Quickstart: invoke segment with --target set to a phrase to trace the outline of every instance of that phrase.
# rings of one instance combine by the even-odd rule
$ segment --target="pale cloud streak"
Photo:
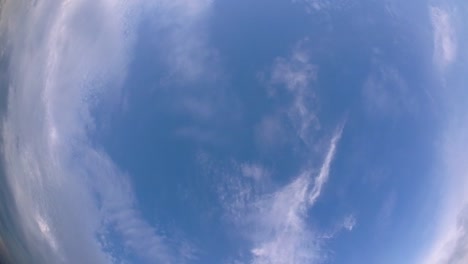
[[[2,27],[14,43],[11,55],[11,71],[7,110],[2,132],[8,182],[13,194],[19,216],[18,222],[26,236],[29,249],[39,263],[109,263],[124,261],[110,249],[116,246],[122,246],[143,261],[150,263],[183,263],[185,259],[179,257],[164,235],[141,216],[129,177],[122,172],[106,153],[91,141],[96,123],[91,111],[106,98],[106,102],[120,94],[130,58],[142,2],[101,0],[97,1],[41,1],[30,6],[30,1],[13,1],[6,3],[14,10],[28,13],[12,15],[8,24],[15,27]],[[188,6],[186,16],[196,15],[198,9],[187,2],[179,2],[178,9]],[[109,233],[115,233],[120,239],[105,238]]]
[[[319,126],[318,119],[316,115],[316,99],[315,91],[313,86],[317,77],[317,72],[318,68],[310,62],[309,51],[306,49],[307,39],[297,44],[288,58],[277,58],[274,64],[271,75],[271,80],[272,84],[285,89],[289,93],[292,98],[292,102],[289,107],[288,111],[288,115],[294,127],[299,138],[307,145],[311,144],[312,134]],[[277,92],[274,86],[269,92],[274,96]]]
[[[350,215],[346,217],[343,222],[343,228],[344,228],[349,231],[351,231],[353,230],[355,226],[357,221],[355,216],[354,215]]]
[[[245,262],[255,264],[286,264],[293,263],[297,264],[316,263],[325,259],[327,255],[322,252],[322,244],[325,237],[322,233],[313,229],[308,222],[310,215],[310,210],[317,202],[329,177],[332,164],[342,135],[345,122],[341,123],[332,134],[326,151],[318,155],[323,159],[318,168],[310,164],[310,158],[315,157],[318,141],[316,136],[319,129],[319,121],[316,115],[317,110],[315,89],[318,67],[311,63],[309,52],[307,48],[308,40],[303,40],[296,45],[288,57],[280,57],[275,60],[271,72],[270,84],[268,92],[274,100],[279,98],[286,111],[276,114],[273,120],[269,117],[263,120],[259,126],[269,128],[256,135],[266,137],[263,143],[281,140],[274,138],[286,127],[292,127],[295,134],[292,138],[298,138],[305,156],[310,156],[308,160],[303,162],[298,174],[285,186],[266,191],[235,177],[230,177],[230,190],[221,193],[235,193],[232,197],[224,195],[222,200],[230,219],[234,221],[251,244],[250,257]],[[258,167],[245,166],[241,168],[242,175],[264,175]],[[355,218],[348,218],[340,228],[351,230],[355,224]],[[289,147],[295,148],[299,145],[297,140],[287,141]]]
[[[267,264],[271,263],[282,264],[292,263],[301,264],[312,263],[322,260],[323,254],[320,252],[321,248],[319,236],[311,229],[307,223],[309,209],[314,205],[319,197],[324,184],[327,182],[329,176],[331,164],[335,155],[337,146],[342,134],[343,128],[341,125],[333,135],[323,163],[318,175],[313,179],[313,170],[309,169],[304,170],[294,181],[271,195],[267,195],[261,198],[256,202],[254,211],[259,211],[253,218],[255,226],[261,231],[254,240],[254,247],[252,250],[252,264]],[[348,223],[350,228],[352,223]]]
[[[456,22],[456,6],[446,7],[431,6],[429,8],[432,21],[434,44],[434,57],[435,67],[440,70],[439,74],[443,81],[443,92],[438,91],[440,95],[440,102],[444,103],[444,119],[441,125],[440,140],[441,144],[436,154],[439,161],[435,167],[436,180],[440,193],[434,203],[434,225],[433,230],[434,234],[422,253],[420,263],[427,264],[447,264],[452,263],[459,264],[468,262],[468,243],[467,234],[468,226],[466,209],[468,205],[468,163],[466,152],[468,145],[468,113],[465,106],[468,95],[465,88],[459,84],[459,80],[453,82],[451,76],[444,70],[456,61],[458,56],[465,51],[458,49],[458,40]]]
[[[343,130],[343,125],[339,125],[332,135],[327,149],[324,154],[324,159],[319,171],[307,166],[288,184],[273,191],[266,191],[248,183],[241,178],[231,176],[223,182],[227,187],[220,189],[221,200],[225,208],[228,218],[240,231],[251,244],[250,257],[246,259],[244,263],[261,264],[287,264],[292,263],[299,264],[316,263],[325,259],[326,255],[322,250],[323,239],[326,239],[322,233],[313,229],[308,222],[310,215],[310,210],[316,203],[329,177],[331,167]],[[340,227],[352,230],[355,224],[355,217],[349,216]],[[251,174],[260,170],[249,167],[247,171]],[[242,166],[240,171],[241,175],[246,173],[246,166]]]
[[[350,2],[346,0],[292,0],[293,3],[301,3],[305,5],[306,7],[306,11],[310,13],[317,12],[321,12],[326,11],[332,9],[336,9],[345,7],[351,4],[350,3]]]
[[[445,130],[443,138],[443,146],[439,153],[441,161],[442,161],[439,168],[441,175],[439,175],[441,192],[439,204],[435,205],[435,213],[436,233],[433,239],[424,253],[421,263],[428,264],[433,264],[466,263],[468,260],[468,245],[467,232],[468,228],[467,217],[468,195],[466,191],[468,188],[468,161],[466,157],[466,150],[468,147],[468,117],[467,113],[456,113],[456,121],[452,120]]]
[[[455,61],[457,56],[457,41],[456,32],[455,28],[453,24],[453,18],[451,14],[446,10],[442,8],[438,7],[430,7],[430,12],[434,34],[433,32],[434,40],[433,39],[434,50],[434,59],[436,64],[442,68],[446,67]]]
[[[157,40],[164,50],[161,54],[170,70],[172,76],[177,76],[176,79],[190,81],[201,78],[210,78],[216,71],[213,62],[216,58],[216,53],[214,49],[209,46],[207,42],[206,21],[211,12],[213,0],[158,0],[158,1],[145,1],[146,14],[153,18],[150,22],[157,36]]]
[[[329,149],[327,153],[324,161],[318,175],[314,180],[314,184],[309,196],[309,203],[314,204],[320,195],[322,190],[323,185],[328,181],[330,170],[331,164],[335,155],[337,146],[344,128],[344,122],[337,130],[331,140]]]
[[[259,181],[263,180],[268,177],[269,177],[269,171],[261,165],[253,163],[243,163],[245,164],[241,164],[241,171],[243,175],[243,176],[254,179],[255,181]]]
[[[328,6],[329,5],[328,1],[324,0],[294,0],[291,2],[303,2],[307,5],[308,11],[319,11]]]
[[[388,117],[393,118],[408,114],[416,114],[419,108],[418,101],[412,93],[410,87],[397,69],[389,65],[385,65],[381,62],[375,59],[372,69],[363,86],[362,93],[368,115],[374,117]]]

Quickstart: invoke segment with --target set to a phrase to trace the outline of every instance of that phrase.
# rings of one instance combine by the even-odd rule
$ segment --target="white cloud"
[[[206,21],[211,11],[213,0],[160,0],[156,1],[147,1],[145,5],[147,16],[154,16],[150,22],[155,30],[157,43],[162,44],[163,51],[161,54],[174,75],[179,80],[193,80],[202,77],[210,77],[216,72],[216,68],[211,64],[216,58],[216,53],[214,49],[209,46],[207,42]]]
[[[385,117],[397,117],[406,114],[415,114],[418,110],[418,102],[411,93],[407,83],[396,68],[387,65],[383,65],[381,62],[375,61],[371,71],[365,82],[362,90],[362,94],[367,112],[370,116]]]
[[[291,183],[271,195],[267,195],[256,202],[253,210],[255,215],[253,218],[255,226],[260,231],[253,240],[255,245],[252,251],[253,256],[252,263],[257,264],[267,264],[272,263],[281,264],[294,263],[298,264],[312,263],[320,260],[323,256],[320,252],[320,239],[307,224],[307,212],[316,202],[329,175],[331,163],[335,154],[337,145],[342,133],[342,126],[335,133],[332,138],[324,161],[320,170],[319,175],[312,179],[313,174],[313,170],[305,170]],[[350,224],[355,225],[350,222],[348,226],[352,228]]]
[[[446,10],[442,8],[438,7],[430,7],[430,13],[432,22],[434,38],[434,59],[436,64],[443,68],[444,68],[456,60],[457,54],[457,40],[456,31],[453,22],[452,14]]]
[[[322,190],[323,185],[327,182],[329,177],[330,167],[336,152],[337,145],[341,137],[342,132],[344,127],[344,123],[339,126],[339,127],[332,138],[329,149],[326,155],[325,159],[319,172],[319,175],[315,178],[313,187],[309,195],[309,203],[314,204],[320,195]]]
[[[337,9],[345,7],[353,3],[347,0],[292,0],[293,3],[303,3],[306,7],[306,11],[310,13],[317,12],[321,12],[332,9]]]
[[[258,147],[268,153],[277,148],[283,146],[288,142],[290,134],[296,132],[291,132],[284,126],[283,121],[280,114],[276,113],[277,114],[270,115],[263,117],[261,121],[257,124],[255,128],[255,132],[254,136]]]
[[[438,143],[434,159],[438,161],[434,165],[434,179],[437,189],[431,194],[433,197],[431,206],[433,214],[431,218],[432,227],[431,236],[421,255],[420,263],[431,264],[468,263],[468,241],[467,237],[468,224],[466,220],[468,204],[468,161],[466,153],[468,146],[468,114],[466,103],[468,96],[465,87],[465,76],[461,75],[455,77],[441,72],[443,93],[439,93],[437,100],[443,105],[442,120],[439,127]],[[440,16],[451,16],[437,8]],[[465,51],[459,50],[460,53]]]
[[[438,189],[432,203],[433,210],[431,236],[421,255],[420,263],[429,264],[447,264],[452,263],[459,264],[468,262],[468,241],[467,237],[468,224],[466,220],[466,209],[468,205],[468,163],[466,152],[468,145],[468,113],[465,106],[467,97],[465,88],[458,78],[466,78],[462,76],[452,77],[443,71],[439,73],[443,80],[441,84],[445,89],[439,91],[439,98],[435,98],[443,105],[443,120],[440,127],[439,138],[440,145],[436,153],[436,158],[439,162],[434,165],[435,180]],[[434,34],[434,59],[437,67],[444,69],[457,60],[458,54],[465,52],[458,48],[458,40],[456,22],[459,17],[456,16],[456,8],[430,6],[430,12]]]
[[[468,244],[467,236],[468,224],[466,220],[468,204],[468,171],[468,164],[466,156],[466,150],[468,147],[468,117],[467,113],[453,113],[452,119],[449,124],[445,129],[443,136],[443,148],[438,152],[441,161],[440,168],[439,183],[440,191],[438,204],[434,204],[435,229],[436,233],[422,257],[421,263],[430,264],[466,263],[468,260]]]
[[[119,94],[127,71],[136,26],[142,6],[137,2],[105,0],[97,1],[40,1],[30,6],[29,1],[9,1],[20,12],[27,10],[28,14],[12,14],[9,18],[11,27],[6,27],[13,46],[11,57],[11,72],[7,111],[3,126],[3,136],[7,175],[19,215],[19,223],[24,228],[29,248],[38,262],[51,263],[110,263],[119,260],[119,256],[106,249],[109,244],[117,243],[139,256],[143,261],[163,263],[182,263],[161,232],[144,220],[139,212],[129,179],[113,162],[106,153],[99,149],[90,139],[95,123],[91,110],[105,98],[111,98]],[[186,18],[201,13],[196,4],[189,1],[173,2]],[[116,232],[122,241],[104,238],[110,232]]]
[[[227,210],[229,220],[233,221],[251,243],[250,258],[245,261],[253,264],[314,263],[324,259],[325,255],[321,250],[323,235],[314,231],[309,224],[309,211],[319,198],[330,174],[330,169],[344,128],[344,122],[336,130],[331,138],[330,143],[320,167],[317,171],[310,165],[309,160],[303,163],[298,176],[287,185],[276,190],[266,189],[258,189],[256,185],[249,184],[237,177],[228,177],[228,190],[222,189],[220,192],[222,201]],[[289,56],[277,58],[272,68],[268,93],[275,99],[279,99],[281,105],[285,105],[286,112],[281,112],[265,117],[257,127],[257,132],[261,145],[268,144],[278,144],[285,136],[278,136],[286,132],[284,127],[293,127],[294,138],[298,138],[301,145],[305,145],[303,155],[310,156],[317,150],[317,142],[316,133],[319,128],[314,85],[317,77],[317,67],[311,63],[307,46],[309,40],[305,39],[297,44]],[[245,165],[241,167],[241,174],[256,178],[264,174],[262,167]],[[350,216],[340,228],[353,229],[356,220]],[[291,141],[287,140],[282,143],[290,143],[293,148],[297,147],[297,139]]]
[[[349,215],[344,219],[343,226],[346,230],[351,231],[353,230],[355,226],[357,221],[354,215]]]
[[[328,6],[329,5],[328,1],[324,0],[293,0],[293,2],[303,2],[307,4],[308,10],[309,11],[319,11]]]
[[[251,178],[255,180],[255,181],[259,181],[269,176],[269,173],[267,169],[262,166],[258,164],[248,163],[243,163],[245,164],[241,164],[241,171],[243,175],[243,176]]]
[[[397,203],[398,199],[397,193],[394,191],[390,191],[387,195],[377,215],[376,223],[378,228],[382,228],[380,229],[387,228],[391,223],[392,217],[396,208]]]
[[[309,168],[304,169],[291,183],[272,192],[258,189],[240,178],[232,176],[222,183],[227,186],[219,191],[221,200],[225,207],[229,220],[233,222],[244,236],[249,240],[252,246],[250,251],[251,257],[245,261],[254,264],[267,264],[272,263],[279,264],[294,263],[298,264],[313,263],[324,259],[325,255],[321,251],[321,246],[323,235],[313,230],[307,222],[309,218],[308,212],[318,199],[322,190],[328,179],[332,162],[344,127],[340,125],[332,136],[321,167],[314,179],[316,170]],[[263,170],[255,168],[242,166],[241,173],[255,174]],[[344,228],[352,229],[355,223],[354,218],[350,217],[346,219]]]
[[[252,250],[253,257],[251,263],[259,264],[270,263],[284,264],[289,263],[310,263],[317,260],[320,256],[319,252],[319,245],[312,231],[307,225],[306,220],[306,213],[309,206],[307,199],[310,172],[306,171],[293,182],[270,196],[268,196],[257,202],[255,206],[259,213],[255,217],[255,224],[260,231],[254,239],[254,247]]]
[[[150,28],[146,32],[144,41],[153,45],[154,58],[149,58],[164,68],[156,68],[154,74],[160,77],[159,82],[152,87],[157,95],[155,99],[161,98],[160,94],[169,95],[164,98],[167,114],[176,118],[183,117],[188,121],[177,128],[175,133],[182,137],[205,144],[214,145],[220,145],[225,144],[227,135],[219,131],[225,124],[239,118],[241,112],[235,98],[232,93],[227,92],[227,87],[220,77],[224,74],[222,66],[219,62],[218,51],[210,42],[210,20],[213,10],[214,0],[159,0],[155,1],[145,1],[144,8],[144,15],[146,19],[144,29]]]
[[[332,239],[338,235],[343,229],[349,232],[351,232],[355,227],[357,223],[357,219],[356,219],[355,215],[351,214],[343,218],[341,222],[334,227],[331,231],[323,233],[321,236],[322,239]]]
[[[288,110],[288,115],[300,139],[306,144],[310,144],[312,133],[319,125],[318,120],[315,114],[316,106],[315,94],[313,86],[317,76],[317,67],[311,63],[308,52],[306,48],[307,40],[304,40],[296,45],[291,54],[288,58],[280,58],[276,59],[271,75],[271,81],[274,85],[278,85],[286,90],[292,96],[292,102]],[[278,91],[274,89],[270,89],[270,94],[275,95]]]

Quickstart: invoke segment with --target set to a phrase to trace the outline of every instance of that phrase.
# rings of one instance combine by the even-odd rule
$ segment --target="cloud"
[[[303,3],[306,7],[306,11],[310,13],[317,12],[322,12],[326,10],[342,8],[350,5],[353,3],[347,0],[292,0],[293,3]]]
[[[310,144],[312,134],[319,126],[318,118],[315,113],[316,109],[316,103],[313,85],[317,77],[317,67],[310,62],[309,53],[306,48],[307,40],[303,40],[296,45],[288,58],[277,58],[272,69],[271,78],[272,86],[269,91],[273,96],[284,93],[281,89],[285,89],[287,94],[290,96],[292,101],[288,110],[288,115],[300,139],[306,144]]]
[[[436,244],[431,250],[423,263],[432,264],[460,264],[467,263],[468,259],[468,222],[467,220],[468,216],[466,208],[468,208],[468,203],[465,208],[460,211],[457,218],[455,222],[449,227],[444,231],[448,231],[448,233],[440,236],[438,241],[436,241]]]
[[[288,137],[290,133],[284,125],[284,119],[280,113],[276,113],[263,117],[260,121],[255,127],[255,141],[258,147],[266,152],[269,152],[278,148],[285,145],[289,141]]]
[[[328,147],[325,152],[319,155],[324,157],[318,168],[310,164],[310,158],[316,154],[318,141],[316,136],[319,129],[319,121],[316,115],[317,109],[317,101],[314,87],[317,76],[318,67],[311,63],[306,40],[299,42],[288,56],[275,59],[269,81],[268,92],[273,100],[278,100],[279,108],[285,110],[266,115],[256,127],[256,136],[262,146],[266,144],[282,144],[294,148],[306,146],[300,150],[301,154],[308,158],[304,161],[299,161],[299,172],[289,183],[281,187],[276,187],[258,188],[258,182],[264,181],[264,170],[261,164],[250,164],[241,166],[240,175],[252,177],[258,181],[252,184],[241,177],[229,176],[220,189],[220,198],[230,221],[249,242],[250,246],[248,257],[242,261],[251,264],[315,263],[324,259],[326,254],[321,251],[324,235],[314,230],[308,222],[310,216],[309,212],[318,200],[329,177],[331,167],[344,127],[344,122],[339,125],[331,136]],[[350,216],[340,228],[353,229],[356,220]],[[286,132],[292,126],[293,140],[283,138],[290,137]]]
[[[334,227],[331,231],[323,233],[320,236],[321,239],[326,240],[335,238],[338,234],[344,230],[350,232],[354,229],[357,223],[357,219],[356,219],[355,215],[351,214],[343,218],[341,222]]]
[[[467,204],[463,210],[459,213],[456,227],[457,231],[456,237],[446,245],[446,248],[450,248],[449,254],[444,261],[444,263],[449,263],[458,264],[467,263],[468,261],[468,206]]]
[[[243,175],[243,176],[254,179],[255,181],[259,181],[264,179],[269,176],[269,173],[267,169],[266,169],[262,166],[258,164],[248,163],[243,163],[245,164],[241,164],[241,171]]]
[[[228,215],[228,219],[235,224],[242,234],[247,238],[251,245],[250,252],[250,257],[243,261],[247,263],[258,264],[314,263],[323,259],[324,255],[321,251],[321,246],[323,235],[313,230],[307,222],[309,218],[308,212],[318,200],[322,190],[328,179],[332,162],[343,131],[343,125],[340,125],[332,136],[322,164],[318,172],[310,167],[304,169],[287,185],[273,191],[267,191],[258,189],[241,178],[231,176],[222,183],[226,186],[219,190],[221,200]],[[241,166],[241,174],[256,174],[261,171],[258,167],[251,167]],[[342,226],[351,230],[355,223],[354,217],[349,217]]]
[[[370,116],[385,117],[397,117],[409,113],[413,114],[417,112],[418,106],[417,101],[411,93],[407,83],[402,77],[398,70],[390,66],[383,65],[377,62],[374,66],[363,86],[362,94],[367,112]]]
[[[211,11],[213,0],[160,0],[156,1],[145,1],[146,14],[152,18],[149,22],[157,37],[157,42],[161,47],[163,51],[161,55],[166,62],[172,76],[177,76],[177,80],[186,80],[190,81],[201,78],[210,78],[215,75],[216,69],[212,64],[216,59],[216,53],[214,49],[209,46],[207,42],[206,21]]]
[[[430,14],[432,22],[434,39],[434,58],[435,62],[439,67],[444,68],[446,67],[456,60],[457,54],[457,40],[456,31],[453,25],[453,21],[452,16],[448,11],[442,8],[431,6],[430,9]]]
[[[66,1],[58,4],[54,1],[40,1],[29,7],[29,2],[17,1],[8,2],[18,12],[28,11],[27,16],[21,13],[11,14],[9,23],[15,27],[4,27],[13,45],[11,53],[11,71],[7,110],[2,130],[7,177],[18,211],[18,222],[27,237],[27,244],[37,263],[111,263],[125,260],[125,256],[111,249],[121,247],[145,262],[154,263],[184,263],[184,258],[177,255],[178,242],[171,241],[142,217],[129,178],[92,139],[96,124],[92,111],[106,99],[113,98],[121,92],[131,55],[137,23],[141,13],[141,2],[116,1],[105,0],[97,1]],[[202,10],[192,1],[174,1],[170,6],[185,12],[179,18],[196,16]],[[168,0],[160,3],[169,5]],[[163,13],[168,9],[159,9]]]
[[[155,102],[166,106],[163,110],[169,117],[177,119],[182,118],[187,121],[177,127],[175,133],[183,138],[210,145],[225,145],[229,142],[228,135],[221,131],[226,125],[239,120],[241,113],[235,94],[226,89],[230,86],[225,83],[225,73],[219,59],[217,50],[210,42],[210,20],[215,0],[157,0],[157,1],[144,1],[144,20],[145,37],[144,42],[151,44],[152,60],[160,67],[156,67],[154,75],[159,77],[158,83],[148,85],[154,85],[155,100],[163,100]]]
[[[468,113],[465,106],[467,95],[461,81],[464,76],[460,75],[456,77],[447,74],[444,70],[455,62],[464,51],[458,48],[457,20],[462,18],[457,16],[455,5],[450,7],[446,6],[429,6],[429,14],[431,18],[433,33],[433,58],[435,66],[440,70],[439,74],[442,80],[437,88],[442,87],[446,89],[436,91],[439,95],[436,99],[442,106],[438,140],[440,144],[435,153],[437,163],[433,164],[434,170],[434,181],[438,188],[433,191],[431,203],[433,213],[430,217],[432,226],[429,240],[422,250],[419,263],[432,264],[466,263],[468,251],[466,236],[468,225],[466,221],[466,209],[468,205],[468,196],[466,190],[468,190],[468,169],[466,155],[466,150],[468,146]]]
[[[468,230],[467,214],[468,202],[468,162],[466,152],[468,145],[468,112],[466,106],[468,94],[464,88],[464,83],[457,78],[466,78],[462,76],[453,77],[448,74],[440,73],[444,80],[441,85],[447,88],[440,96],[444,104],[442,119],[439,126],[438,143],[434,156],[437,161],[433,166],[434,182],[436,189],[430,193],[433,198],[430,200],[433,213],[430,217],[432,225],[431,236],[428,243],[422,252],[421,263],[431,264],[466,263],[468,251],[466,241],[466,230]]]
[[[442,139],[442,147],[438,152],[441,162],[438,166],[439,175],[438,182],[440,190],[439,201],[434,206],[435,210],[435,234],[428,247],[424,253],[423,251],[422,263],[431,264],[465,263],[467,259],[468,250],[466,242],[466,230],[468,230],[467,214],[468,202],[468,195],[466,191],[468,188],[468,167],[466,157],[466,149],[468,146],[468,114],[464,109],[463,112],[451,112],[451,118],[447,118],[448,124],[444,129]]]
[[[291,2],[304,2],[307,6],[309,12],[312,11],[319,11],[325,8],[329,5],[328,1],[324,0],[294,0]]]
[[[254,246],[251,251],[252,255],[251,263],[259,264],[274,263],[280,264],[293,263],[310,263],[317,260],[320,256],[319,252],[319,244],[312,231],[308,227],[306,221],[306,211],[309,206],[307,200],[308,179],[311,175],[307,172],[303,172],[296,180],[272,195],[257,202],[256,208],[259,212],[255,219],[256,224],[261,231],[255,239]]]
[[[386,196],[380,209],[377,215],[376,223],[378,228],[382,229],[386,228],[391,224],[391,220],[393,215],[396,208],[398,199],[397,192],[393,191],[390,191]]]
[[[341,137],[342,131],[343,133],[344,124],[343,122],[338,128],[331,140],[329,149],[327,153],[324,161],[318,175],[315,179],[314,184],[309,196],[309,203],[314,204],[320,195],[322,190],[323,185],[327,182],[329,177],[330,167],[336,152],[337,145]]]
[[[343,226],[346,230],[351,231],[353,230],[355,226],[357,221],[354,215],[349,215],[344,219]]]
[[[318,175],[313,179],[313,170],[307,169],[302,172],[295,180],[275,193],[260,198],[255,204],[254,211],[258,211],[254,217],[254,223],[256,227],[261,230],[254,240],[254,247],[251,252],[253,256],[251,263],[260,264],[276,263],[278,264],[295,263],[299,264],[304,263],[312,263],[319,260],[323,257],[320,251],[320,241],[316,235],[307,224],[307,212],[316,202],[320,195],[321,191],[329,176],[331,163],[335,154],[337,145],[342,133],[342,127],[339,127],[332,138],[323,163]]]

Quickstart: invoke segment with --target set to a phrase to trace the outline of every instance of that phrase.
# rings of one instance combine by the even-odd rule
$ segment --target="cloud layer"
[[[306,169],[292,182],[274,193],[260,197],[251,208],[253,223],[257,228],[258,233],[254,239],[254,247],[252,250],[253,257],[251,263],[256,264],[268,264],[273,263],[280,264],[295,263],[300,264],[315,263],[323,260],[324,255],[321,251],[321,235],[314,232],[307,222],[308,218],[308,210],[315,204],[319,197],[323,187],[326,183],[328,179],[332,162],[335,155],[337,146],[342,134],[342,126],[333,135],[326,153],[324,161],[317,176],[312,169]],[[352,218],[346,221],[346,228],[351,230],[354,225]]]
[[[457,53],[457,43],[456,34],[452,19],[453,19],[448,11],[442,8],[438,7],[430,7],[430,12],[434,34],[434,59],[436,63],[440,65],[440,67],[444,68],[450,64],[456,59]]]
[[[424,255],[421,262],[429,264],[468,263],[468,245],[467,232],[468,228],[467,217],[468,196],[466,190],[468,190],[468,181],[466,151],[468,144],[468,113],[465,106],[468,95],[458,82],[453,80],[449,66],[455,62],[459,56],[464,56],[463,51],[458,49],[459,43],[462,36],[458,34],[455,23],[456,13],[456,8],[430,6],[430,13],[432,21],[434,42],[434,57],[435,69],[441,70],[438,77],[442,80],[443,90],[441,97],[446,105],[444,119],[441,130],[441,146],[437,154],[441,162],[437,167],[441,192],[440,199],[436,207],[436,233]]]
[[[282,57],[276,59],[273,66],[271,76],[271,81],[274,87],[270,89],[270,93],[276,96],[276,92],[280,94],[285,91],[280,90],[284,88],[291,99],[291,103],[288,107],[287,114],[298,136],[307,145],[311,145],[313,138],[314,131],[320,126],[316,114],[317,110],[314,85],[317,77],[317,66],[311,63],[308,50],[306,48],[308,41],[304,40],[295,45],[289,57],[284,58]],[[274,89],[280,89],[279,91]]]
[[[119,98],[126,75],[136,31],[143,2],[101,0],[97,1],[66,1],[58,4],[54,1],[41,1],[33,5],[26,1],[12,1],[5,3],[18,13],[10,15],[7,25],[2,25],[14,45],[11,55],[11,78],[6,116],[2,131],[8,179],[19,213],[19,221],[27,238],[27,243],[37,260],[46,263],[113,263],[135,258],[148,263],[183,263],[165,236],[142,217],[128,177],[113,162],[106,153],[93,143],[92,137],[96,124],[92,113],[106,97],[106,102]],[[161,23],[171,24],[178,23],[187,18],[196,19],[209,4],[195,1],[158,1],[158,10],[166,14],[176,9],[178,16],[165,17],[159,15]],[[179,45],[168,49],[177,60],[173,64],[192,75],[194,66],[187,65],[191,51]],[[186,44],[175,36],[174,42]]]

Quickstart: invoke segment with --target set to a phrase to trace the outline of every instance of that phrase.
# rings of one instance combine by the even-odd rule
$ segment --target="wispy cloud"
[[[292,98],[292,102],[289,107],[288,111],[288,115],[298,135],[305,144],[310,144],[311,137],[311,133],[319,126],[318,119],[316,115],[316,108],[315,91],[313,86],[317,77],[317,72],[318,68],[310,62],[309,52],[306,47],[307,40],[303,40],[297,44],[289,56],[285,58],[281,57],[276,59],[271,74],[271,81],[274,86],[270,90],[270,94],[275,95],[278,91],[274,89],[280,89],[285,88],[287,92]]]
[[[310,263],[321,259],[323,256],[320,251],[320,245],[321,241],[311,228],[307,225],[307,212],[316,202],[320,195],[321,191],[329,176],[331,164],[336,151],[337,145],[342,133],[342,126],[335,133],[332,138],[322,166],[318,175],[313,179],[313,170],[304,170],[293,182],[274,193],[263,197],[255,203],[255,210],[259,212],[254,216],[254,224],[261,232],[254,239],[254,243],[252,263],[259,264],[276,263],[280,264],[293,263],[301,264]]]
[[[183,263],[167,238],[141,216],[128,176],[117,167],[106,153],[93,143],[91,137],[96,124],[91,111],[104,97],[110,98],[120,93],[127,69],[135,36],[135,29],[142,6],[141,2],[115,1],[67,1],[59,3],[52,1],[40,1],[31,6],[29,1],[11,1],[11,5],[17,5],[17,10],[28,9],[28,16],[18,15],[15,27],[6,29],[13,44],[8,107],[2,133],[8,181],[13,193],[19,215],[18,221],[24,230],[30,250],[37,257],[36,261],[47,263],[109,263],[117,261],[122,257],[111,250],[112,246],[122,246],[143,261],[163,263]],[[194,16],[200,11],[194,2],[179,1],[172,4],[185,11],[184,16]],[[117,236],[106,237],[110,232],[115,232]]]
[[[445,129],[443,139],[443,147],[438,153],[442,162],[438,168],[441,174],[439,187],[441,192],[439,204],[435,204],[435,210],[434,214],[436,226],[436,234],[430,242],[421,262],[427,264],[466,263],[468,260],[468,241],[467,236],[468,224],[467,220],[468,196],[466,190],[468,190],[468,165],[465,153],[468,146],[468,115],[466,112],[458,113],[454,113],[448,125]]]
[[[429,264],[468,263],[468,241],[467,236],[468,224],[466,220],[468,204],[468,163],[466,157],[466,150],[468,146],[468,113],[465,106],[468,95],[464,86],[458,79],[465,76],[458,76],[454,79],[444,71],[440,71],[440,76],[443,80],[442,85],[447,88],[440,95],[444,107],[443,120],[440,126],[440,146],[437,150],[436,157],[440,162],[434,164],[434,171],[438,194],[433,202],[433,233],[421,256],[421,263]],[[456,61],[458,57],[466,55],[464,50],[458,48],[457,21],[464,18],[457,16],[457,5],[431,6],[429,8],[432,21],[434,41],[434,61],[437,67],[443,70]]]
[[[193,1],[189,0],[160,0],[156,1],[145,1],[146,15],[154,18],[150,20],[158,41],[164,51],[161,54],[170,70],[172,76],[177,76],[177,80],[192,80],[204,77],[211,77],[207,75],[215,75],[216,70],[213,63],[216,59],[216,51],[207,44],[206,20],[211,12],[213,0],[197,0]]]
[[[351,4],[351,2],[346,0],[292,0],[293,3],[303,3],[306,7],[306,11],[311,13],[314,12],[323,12],[324,10],[328,10],[333,9],[342,8]]]
[[[447,66],[456,60],[457,54],[457,40],[456,31],[452,21],[453,19],[450,13],[446,10],[442,8],[433,6],[429,8],[432,22],[434,39],[434,59],[436,64],[443,68]]]
[[[268,170],[262,166],[258,164],[252,163],[243,163],[245,164],[241,164],[241,169],[243,176],[254,179],[256,181],[264,180],[270,174]]]
[[[163,70],[154,73],[161,76],[160,85],[155,85],[154,92],[166,95],[164,104],[169,105],[165,110],[170,117],[178,118],[182,116],[189,121],[177,128],[175,133],[182,137],[205,144],[214,145],[226,144],[226,134],[219,131],[226,123],[238,118],[241,112],[236,104],[236,96],[227,90],[228,85],[222,80],[225,73],[216,48],[210,41],[210,25],[215,0],[158,0],[156,1],[144,1],[145,28],[149,28],[144,41],[151,43],[156,55],[151,59],[155,61],[157,65],[163,65]]]
[[[220,191],[222,202],[228,215],[228,219],[234,223],[251,245],[249,255],[243,262],[257,264],[315,263],[326,257],[322,250],[324,235],[312,228],[308,222],[310,216],[309,212],[318,200],[330,175],[330,171],[345,124],[343,121],[335,130],[331,136],[327,149],[319,155],[324,157],[318,168],[310,163],[310,159],[300,163],[299,173],[285,187],[260,189],[240,178],[231,176],[222,184],[229,185]],[[268,91],[272,98],[280,100],[279,104],[285,106],[286,111],[266,117],[258,127],[266,129],[260,131],[257,137],[266,138],[262,143],[280,140],[275,138],[284,128],[292,126],[295,140],[285,142],[292,148],[296,148],[299,141],[305,156],[314,157],[318,141],[316,135],[319,128],[319,122],[316,115],[317,109],[316,104],[315,83],[317,76],[317,66],[311,63],[309,53],[307,48],[308,40],[303,40],[296,45],[288,56],[280,57],[275,60],[272,68]],[[247,175],[263,181],[264,170],[259,165],[253,166],[243,166],[240,170],[241,175]],[[355,218],[351,217],[339,228],[353,229],[355,223]]]
[[[389,65],[385,65],[377,60],[375,60],[372,68],[363,86],[362,93],[365,108],[370,116],[377,117],[398,117],[404,114],[413,114],[417,113],[419,107],[417,98],[415,97],[404,78],[397,69]]]
[[[324,154],[324,160],[318,171],[307,166],[292,182],[274,191],[259,190],[253,186],[244,182],[242,178],[230,177],[224,184],[228,186],[221,190],[222,200],[230,221],[234,221],[236,225],[249,241],[251,245],[250,257],[243,261],[254,264],[262,264],[275,263],[279,264],[294,263],[314,263],[325,258],[325,254],[321,251],[324,235],[312,229],[308,223],[309,211],[319,198],[323,188],[327,181],[330,173],[330,169],[343,131],[343,125],[340,125],[332,136],[328,148]],[[352,229],[355,224],[355,219],[351,217],[343,223],[343,228]],[[255,172],[260,170],[249,168],[249,172]],[[245,169],[240,171],[245,172]]]
[[[319,11],[328,6],[329,4],[330,3],[326,0],[294,0],[291,2],[303,2],[307,5],[308,11]]]
[[[296,180],[272,195],[268,196],[257,202],[255,206],[259,213],[254,218],[254,223],[261,232],[254,237],[254,246],[251,251],[253,256],[251,262],[256,264],[273,263],[283,264],[290,263],[309,263],[320,258],[319,249],[319,244],[312,231],[308,227],[306,221],[306,211],[309,206],[307,201],[309,172],[305,172],[296,179]]]
[[[426,263],[431,264],[460,264],[467,263],[468,261],[468,205],[465,206],[459,213],[456,218],[456,220],[453,224],[453,228],[443,241],[439,246],[439,248],[436,248],[434,252]]]
[[[314,204],[320,195],[322,190],[322,187],[328,180],[330,169],[331,164],[335,155],[337,145],[341,137],[342,131],[343,133],[344,124],[343,122],[338,128],[331,140],[329,149],[327,153],[324,161],[318,175],[315,179],[314,184],[309,196],[309,203]]]
[[[344,228],[349,231],[352,231],[356,225],[357,221],[355,216],[354,215],[350,215],[346,217],[343,222],[343,228]]]

